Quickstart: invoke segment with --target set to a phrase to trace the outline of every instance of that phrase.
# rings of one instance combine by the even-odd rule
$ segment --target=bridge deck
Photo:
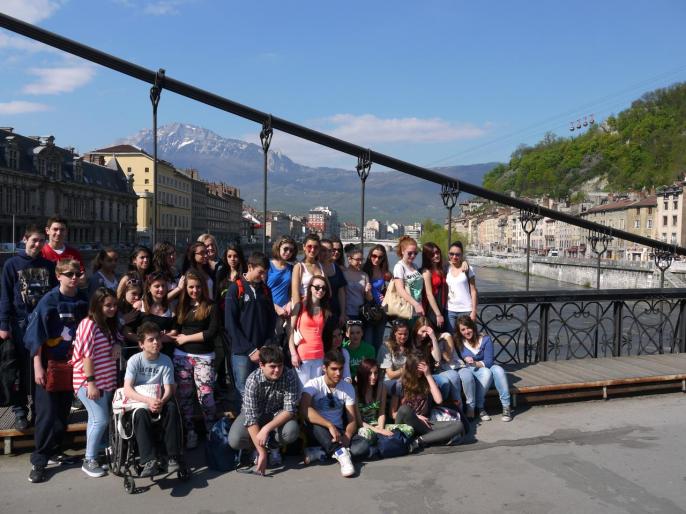
[[[568,399],[602,395],[605,399],[610,392],[638,392],[642,390],[678,388],[686,389],[686,354],[668,354],[664,355],[647,355],[612,358],[584,359],[544,362],[507,369],[512,393],[516,396],[523,396],[529,401],[546,401],[556,399]]]

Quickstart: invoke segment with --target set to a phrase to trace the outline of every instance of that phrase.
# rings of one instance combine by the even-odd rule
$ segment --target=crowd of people
[[[231,426],[227,443],[247,457],[258,473],[282,462],[282,450],[302,438],[305,463],[328,457],[338,460],[343,476],[355,474],[353,460],[405,454],[427,445],[460,443],[471,421],[491,419],[485,409],[486,392],[494,383],[502,405],[502,421],[512,420],[507,377],[495,360],[491,338],[478,332],[476,323],[478,296],[474,272],[465,260],[461,242],[451,243],[446,264],[439,245],[424,243],[421,266],[417,266],[418,242],[404,235],[397,244],[398,261],[391,270],[384,245],[373,246],[365,257],[361,248],[310,234],[303,239],[303,260],[297,261],[299,246],[289,235],[274,241],[270,258],[257,251],[245,257],[240,245],[229,245],[221,255],[213,235],[204,234],[188,247],[179,268],[176,246],[162,241],[153,249],[136,245],[128,258],[128,272],[118,275],[119,255],[114,248],[103,248],[94,259],[89,277],[80,252],[66,244],[67,222],[56,215],[43,227],[29,226],[24,235],[25,248],[4,263],[0,301],[0,351],[3,404],[12,406],[17,431],[35,425],[30,482],[46,481],[46,465],[71,461],[59,451],[75,396],[88,412],[84,472],[93,478],[107,474],[99,457],[107,444],[107,428],[119,386],[126,401],[138,403],[132,419],[143,477],[182,466],[184,449],[193,449],[218,420],[217,394],[233,387],[238,399],[237,416]],[[410,315],[389,319],[383,308],[391,293],[412,306]],[[153,443],[153,431],[162,431],[163,453]],[[195,423],[196,408],[202,414],[202,423]]]

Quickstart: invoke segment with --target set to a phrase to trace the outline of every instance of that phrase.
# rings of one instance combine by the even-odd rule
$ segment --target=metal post
[[[538,222],[543,217],[530,211],[522,210],[520,213],[520,222],[523,230],[527,236],[526,265],[526,290],[530,290],[530,260],[531,238],[531,234],[536,228]]]
[[[15,218],[15,214],[12,214],[12,250],[14,254],[18,254],[16,246],[17,245],[16,240],[16,235]]]
[[[260,138],[264,156],[263,185],[263,239],[262,250],[265,255],[267,255],[267,199],[268,175],[268,152],[272,138],[273,133],[272,124],[272,118],[270,114],[263,124],[260,134]]]
[[[610,235],[593,232],[589,232],[589,236],[587,236],[588,241],[590,242],[592,251],[597,255],[597,284],[596,288],[600,290],[601,264],[601,257],[607,252],[609,243],[614,239]]]
[[[671,251],[667,250],[655,250],[652,255],[656,266],[660,271],[661,275],[660,288],[664,288],[664,280],[665,272],[671,265],[673,261],[673,255]]]
[[[460,191],[458,182],[442,184],[440,195],[445,207],[448,209],[448,238],[446,250],[448,250],[452,242],[452,211],[456,204]]]
[[[365,215],[365,189],[366,181],[369,175],[372,162],[371,159],[371,151],[368,149],[358,156],[358,163],[356,166],[356,170],[361,182],[361,208],[360,231],[360,248],[364,256],[364,237]]]
[[[158,147],[157,126],[157,110],[165,78],[165,70],[160,68],[155,76],[154,83],[150,90],[150,98],[153,110],[153,201],[153,220],[151,232],[151,241],[153,249],[157,241],[158,209],[158,204],[157,200],[158,196],[158,156],[157,151]]]

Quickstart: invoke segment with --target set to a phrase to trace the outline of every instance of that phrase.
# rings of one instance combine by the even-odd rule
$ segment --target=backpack
[[[243,279],[240,279],[235,282],[237,286],[237,296],[239,304],[239,308],[242,310],[245,302],[244,297],[245,299],[245,288]],[[263,282],[261,282],[262,290],[266,298],[271,299],[271,293],[267,285]]]
[[[209,433],[205,449],[206,461],[209,468],[218,471],[230,471],[236,468],[236,464],[237,452],[229,445],[228,440],[229,431],[232,423],[227,417],[221,417],[213,426]]]

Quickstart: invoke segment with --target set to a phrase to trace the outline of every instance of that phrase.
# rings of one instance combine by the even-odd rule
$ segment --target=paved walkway
[[[498,417],[478,427],[478,442],[455,448],[438,448],[413,456],[365,464],[358,478],[346,479],[340,477],[337,464],[303,467],[294,459],[288,461],[288,469],[267,478],[231,473],[219,474],[200,468],[189,484],[166,479],[134,496],[125,495],[120,478],[90,479],[77,469],[59,469],[47,483],[34,485],[27,482],[28,456],[0,457],[0,478],[3,514],[59,512],[99,514],[176,512],[205,514],[254,513],[342,513],[357,512],[450,513],[493,512],[549,513],[592,512],[665,513],[686,512],[686,432],[686,394],[674,394],[535,407],[519,413],[511,424],[502,423]],[[202,449],[191,453],[191,462],[203,463]],[[144,487],[151,482],[141,479],[137,484]]]

